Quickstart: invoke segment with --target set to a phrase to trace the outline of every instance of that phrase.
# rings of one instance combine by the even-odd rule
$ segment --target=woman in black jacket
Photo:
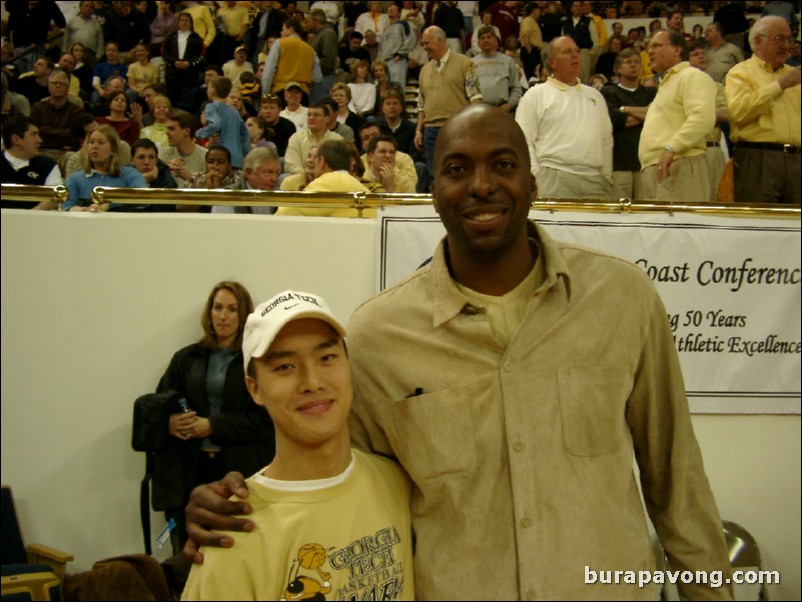
[[[270,463],[275,451],[275,438],[273,425],[265,409],[253,401],[245,386],[243,360],[241,349],[242,333],[247,317],[253,310],[253,303],[247,290],[238,282],[224,281],[215,285],[208,297],[201,319],[204,335],[201,340],[176,352],[158,385],[157,392],[176,391],[182,400],[185,410],[171,415],[169,421],[169,444],[163,452],[157,452],[154,458],[154,497],[161,489],[172,488],[168,497],[174,501],[166,512],[167,519],[175,521],[172,539],[174,554],[180,553],[187,539],[184,522],[184,510],[191,491],[196,485],[217,480],[233,470],[251,475]]]
[[[167,95],[174,106],[179,105],[184,94],[198,85],[202,67],[205,61],[203,54],[203,40],[193,29],[194,20],[190,13],[180,13],[178,21],[178,30],[168,35],[165,40],[162,55],[165,65],[165,82]]]

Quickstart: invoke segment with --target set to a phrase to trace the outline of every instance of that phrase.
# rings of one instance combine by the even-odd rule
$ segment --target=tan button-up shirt
[[[552,241],[541,227],[530,225],[530,235],[540,240],[546,277],[535,288],[519,328],[505,347],[497,341],[484,308],[461,293],[449,275],[443,242],[437,250],[432,263],[360,306],[350,320],[348,340],[356,392],[351,424],[355,444],[397,458],[413,479],[412,518],[416,541],[416,599],[481,600],[550,599],[656,599],[656,591],[631,585],[585,584],[585,566],[593,570],[653,570],[654,556],[632,460],[637,459],[646,506],[666,549],[687,569],[730,571],[720,520],[692,428],[683,381],[666,312],[649,278],[636,266],[603,253]],[[684,585],[681,592],[692,599],[731,598],[731,590]]]

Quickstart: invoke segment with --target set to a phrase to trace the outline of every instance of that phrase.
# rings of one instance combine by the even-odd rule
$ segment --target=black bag
[[[150,510],[149,506],[150,488],[150,482],[154,477],[154,460],[156,452],[166,449],[169,443],[169,415],[180,412],[179,395],[175,392],[145,394],[135,400],[133,413],[132,446],[135,451],[146,452],[146,471],[140,485],[140,516],[146,554],[150,555],[152,551],[150,536]],[[154,503],[154,510],[164,509],[161,503]],[[154,497],[157,491],[154,483]]]
[[[169,415],[180,412],[180,407],[178,403],[178,394],[174,392],[167,393],[160,393],[146,394],[139,397],[134,404],[132,442],[132,446],[135,451],[149,452],[163,450],[169,441]]]

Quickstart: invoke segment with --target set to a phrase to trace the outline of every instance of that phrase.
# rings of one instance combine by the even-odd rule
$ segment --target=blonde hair
[[[153,98],[153,107],[160,103],[166,105],[171,112],[172,110],[172,106],[171,102],[167,96],[162,95],[158,95]]]
[[[87,136],[87,142],[92,135],[99,133],[103,135],[110,144],[111,150],[109,169],[109,175],[114,176],[121,176],[122,164],[120,157],[120,139],[117,131],[111,126],[107,124],[101,124],[92,132]],[[88,175],[94,168],[91,159],[87,151],[83,157],[83,166],[84,170]]]
[[[350,102],[352,99],[352,95],[351,90],[348,85],[342,82],[335,82],[331,87],[329,91],[329,96],[332,96],[334,92],[338,90],[342,90],[346,95],[348,101]]]

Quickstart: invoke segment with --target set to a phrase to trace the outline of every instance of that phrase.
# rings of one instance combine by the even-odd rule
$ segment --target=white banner
[[[800,413],[802,358],[800,262],[801,249],[800,224],[798,220],[708,216],[699,214],[621,214],[548,212],[532,211],[529,216],[544,226],[554,238],[599,249],[637,264],[651,276],[665,304],[683,369],[691,410],[697,413]],[[377,279],[380,290],[399,282],[429,258],[445,232],[432,206],[400,207],[379,211]]]

